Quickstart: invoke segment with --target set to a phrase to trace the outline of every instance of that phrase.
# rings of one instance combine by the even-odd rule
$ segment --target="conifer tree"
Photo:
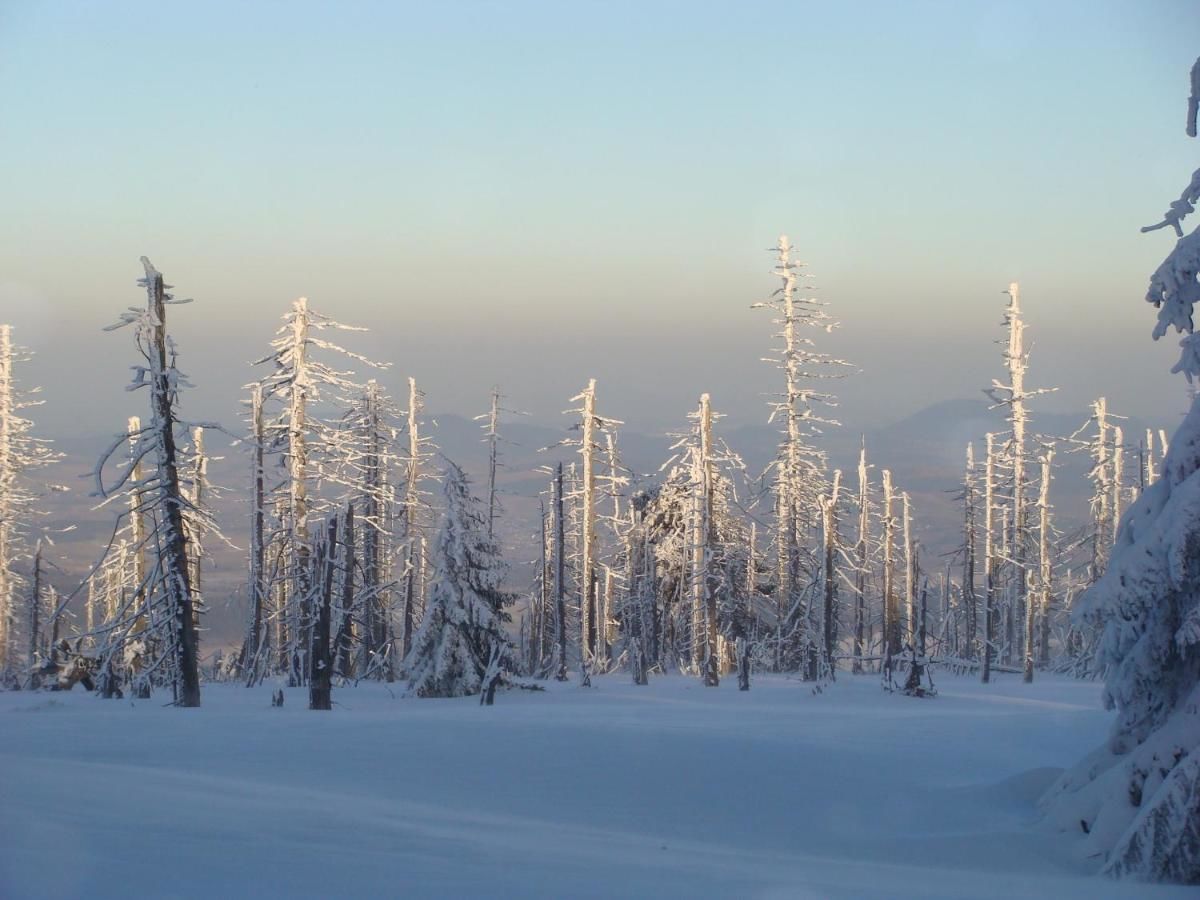
[[[433,578],[424,615],[404,667],[410,678],[410,690],[419,697],[454,697],[475,694],[485,687],[485,677],[498,669],[511,672],[512,650],[504,625],[510,620],[508,609],[514,598],[502,589],[505,568],[495,543],[487,537],[487,517],[478,500],[470,494],[468,478],[457,465],[448,462],[443,481],[444,512],[442,525],[433,547]]]
[[[1083,595],[1076,615],[1102,631],[1097,661],[1106,671],[1104,702],[1118,713],[1107,743],[1066,773],[1048,795],[1047,808],[1061,828],[1085,832],[1089,858],[1099,859],[1106,874],[1148,880],[1200,884],[1200,552],[1200,404],[1194,400],[1166,455],[1160,476],[1121,518],[1115,546],[1104,573]],[[1155,338],[1173,328],[1184,334],[1181,358],[1174,370],[1193,380],[1200,375],[1200,336],[1194,332],[1193,307],[1200,298],[1200,228],[1185,236],[1180,224],[1200,199],[1200,173],[1197,169],[1179,200],[1172,203],[1162,222],[1145,230],[1173,226],[1179,240],[1151,278],[1147,299],[1159,310]],[[1193,67],[1188,132],[1195,137],[1195,111],[1200,99],[1200,62]]]

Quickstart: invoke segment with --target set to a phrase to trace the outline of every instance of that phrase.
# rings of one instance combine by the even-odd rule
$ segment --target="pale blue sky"
[[[846,327],[828,344],[864,369],[838,386],[848,427],[898,416],[945,397],[975,395],[997,369],[1001,289],[1020,279],[1034,347],[1030,382],[1062,386],[1052,404],[1071,409],[1104,392],[1117,409],[1166,418],[1182,408],[1183,388],[1166,375],[1174,348],[1150,345],[1151,310],[1141,302],[1148,273],[1169,248],[1166,233],[1142,236],[1200,161],[1200,147],[1182,136],[1187,71],[1200,49],[1196,2],[878,3],[97,3],[0,1],[0,313],[40,355],[28,376],[48,386],[42,418],[54,429],[108,430],[141,401],[120,391],[131,356],[127,336],[98,333],[122,307],[137,301],[138,256],[145,253],[197,304],[172,313],[199,414],[233,420],[238,388],[291,299],[305,293],[315,308],[373,329],[359,345],[396,364],[389,381],[416,374],[435,409],[474,413],[498,380],[521,406],[550,421],[589,376],[599,377],[604,408],[640,427],[675,427],[703,389],[737,421],[761,421],[760,396],[778,380],[762,362],[771,326],[747,305],[771,290],[769,245],[787,231]],[[66,361],[87,372],[87,391],[67,389]]]

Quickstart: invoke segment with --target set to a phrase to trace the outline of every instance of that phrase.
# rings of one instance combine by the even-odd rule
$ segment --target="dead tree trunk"
[[[976,484],[976,470],[973,444],[968,444],[963,498],[964,506],[964,551],[962,585],[962,605],[965,616],[965,656],[969,659],[976,658],[977,624],[976,566],[977,535]]]
[[[858,470],[859,506],[858,541],[856,551],[856,561],[854,635],[852,670],[853,674],[862,674],[862,659],[865,647],[866,594],[869,564],[869,529],[870,525],[869,508],[869,486],[865,442],[865,437],[861,444]]]
[[[563,483],[563,465],[560,461],[555,470],[553,497],[555,527],[554,542],[554,589],[556,616],[556,680],[563,681],[567,680],[567,635],[565,591],[565,515]]]
[[[984,639],[981,672],[981,681],[987,684],[990,680],[994,638],[997,562],[996,564],[994,544],[995,460],[994,435],[989,433],[986,438],[985,487],[985,545],[984,558],[985,580]]]
[[[340,603],[341,609],[341,617],[335,641],[338,675],[343,678],[348,678],[352,675],[353,661],[354,611],[355,604],[354,575],[356,566],[355,551],[355,517],[353,504],[348,504],[346,512],[342,532],[341,593]],[[367,528],[368,532],[373,527],[369,522]],[[333,559],[333,551],[331,547],[330,554]]]
[[[824,555],[823,564],[823,648],[824,664],[831,678],[835,671],[834,659],[836,639],[837,574],[836,561],[838,551],[837,536],[837,505],[839,501],[841,471],[837,469],[834,473],[831,495],[822,499],[822,515]]]
[[[29,634],[28,654],[29,688],[34,690],[40,686],[40,677],[37,672],[40,643],[41,624],[40,620],[42,583],[42,562],[43,546],[40,539],[36,546],[33,563],[30,589],[28,622]]]
[[[883,512],[883,570],[884,634],[883,669],[886,676],[890,679],[892,665],[901,648],[901,628],[898,599],[895,592],[894,577],[894,565],[895,519],[893,513],[893,505],[894,497],[890,470],[883,470],[884,507]]]
[[[143,257],[148,289],[151,318],[150,335],[151,399],[158,463],[157,483],[165,529],[159,540],[159,567],[162,571],[170,611],[177,668],[175,705],[185,707],[198,707],[200,703],[199,656],[189,572],[187,543],[183,519],[183,499],[178,472],[173,403],[175,387],[168,361],[167,335],[165,321],[165,289],[162,275]]]
[[[248,686],[257,683],[261,675],[266,646],[263,616],[267,590],[265,571],[265,477],[264,464],[265,442],[262,394],[262,387],[256,384],[252,390],[251,402],[252,462],[252,501],[253,507],[251,523],[249,597],[250,606],[249,625],[246,641],[243,646],[240,668]]]
[[[330,648],[331,612],[337,537],[337,519],[334,515],[329,520],[326,537],[318,551],[311,584],[318,585],[320,593],[313,625],[309,678],[310,696],[309,709],[314,710],[331,710],[332,664]]]

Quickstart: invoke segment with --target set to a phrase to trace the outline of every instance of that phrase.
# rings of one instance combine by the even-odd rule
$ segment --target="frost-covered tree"
[[[964,629],[963,654],[968,659],[974,659],[976,655],[977,631],[977,610],[976,573],[978,542],[978,499],[977,476],[973,444],[968,444],[966,452],[966,465],[964,473],[962,498],[964,510],[963,543],[963,562],[961,588],[961,601]]]
[[[251,527],[247,589],[248,612],[246,637],[239,658],[239,668],[248,686],[258,683],[265,674],[269,650],[267,621],[270,584],[266,569],[266,525],[267,521],[265,457],[266,443],[261,384],[251,385],[249,441],[251,465]]]
[[[1054,564],[1050,514],[1049,492],[1052,475],[1054,447],[1046,447],[1041,456],[1039,490],[1037,503],[1038,517],[1038,558],[1036,603],[1032,596],[1027,608],[1026,623],[1026,643],[1023,675],[1027,683],[1033,680],[1035,660],[1045,666],[1049,661],[1049,646],[1051,603],[1053,591],[1053,574]],[[1035,628],[1039,624],[1040,631],[1035,652]]]
[[[199,649],[185,515],[204,515],[186,497],[180,472],[188,457],[179,445],[177,432],[186,427],[177,417],[179,389],[187,383],[175,365],[176,353],[166,331],[166,306],[178,302],[168,293],[162,275],[143,256],[144,277],[137,282],[147,290],[146,308],[131,307],[110,330],[133,324],[137,346],[145,364],[135,365],[131,389],[148,388],[151,420],[135,437],[136,454],[111,483],[104,481],[105,464],[126,440],[124,436],[103,454],[95,471],[97,493],[104,498],[127,487],[138,497],[138,508],[152,524],[145,543],[152,559],[146,575],[122,608],[119,619],[107,624],[108,641],[104,655],[110,657],[144,616],[155,632],[147,645],[155,656],[145,667],[152,676],[158,670],[172,684],[176,706],[200,706]],[[143,462],[149,471],[136,480]]]
[[[1025,639],[1017,624],[1025,617],[1030,604],[1030,560],[1032,548],[1028,475],[1029,452],[1028,447],[1029,414],[1028,400],[1049,392],[1051,389],[1027,389],[1025,384],[1029,355],[1025,340],[1025,326],[1020,301],[1020,286],[1014,282],[1008,288],[1009,303],[1005,311],[1006,337],[1003,356],[1008,375],[1007,384],[996,379],[986,392],[996,405],[1007,409],[1009,425],[1009,438],[1004,448],[1003,464],[1011,479],[1009,529],[1004,537],[1008,544],[1007,560],[1010,564],[1012,586],[1004,612],[1006,641],[1003,648],[1007,659]]]
[[[1044,801],[1054,821],[1083,838],[1083,855],[1100,861],[1104,872],[1116,876],[1200,884],[1200,403],[1194,402],[1171,442],[1158,480],[1145,490],[1123,517],[1105,573],[1083,594],[1077,614],[1102,630],[1097,661],[1106,668],[1105,702],[1118,713],[1108,742],[1061,778]],[[1181,359],[1174,369],[1192,380],[1200,375],[1200,337],[1193,329],[1193,307],[1200,298],[1200,228],[1184,236],[1180,223],[1200,198],[1200,173],[1197,169],[1180,199],[1172,203],[1163,222],[1144,231],[1171,225],[1179,236],[1175,246],[1152,276],[1147,297],[1158,309],[1157,339],[1171,327],[1185,334]],[[1200,62],[1193,67],[1188,133],[1195,137],[1195,110],[1200,98]]]
[[[555,679],[561,681],[567,679],[567,620],[566,597],[566,525],[563,464],[559,462],[555,467],[552,485],[553,511],[552,545],[553,591],[555,616],[554,665]]]
[[[404,667],[410,678],[410,690],[419,697],[456,697],[477,693],[484,687],[485,677],[499,663],[502,670],[510,672],[512,648],[504,626],[510,619],[508,609],[514,598],[502,588],[505,567],[496,544],[487,536],[487,515],[476,498],[470,494],[468,478],[458,466],[449,462],[443,479],[444,517],[432,550],[433,578],[424,615]]]
[[[882,603],[883,641],[881,669],[886,679],[890,678],[893,661],[901,651],[902,635],[898,599],[895,586],[895,531],[896,519],[894,513],[895,494],[893,488],[892,473],[885,469],[882,473],[883,504],[882,509]]]
[[[31,358],[29,352],[13,344],[11,326],[0,323],[0,684],[9,681],[19,683],[15,671],[20,653],[19,627],[22,619],[22,590],[28,581],[22,568],[32,552],[29,543],[32,524],[41,488],[33,479],[34,473],[58,458],[46,442],[32,435],[33,422],[23,416],[22,412],[39,404],[35,390],[22,390],[15,372],[16,365]]]
[[[424,430],[424,393],[419,389],[415,378],[409,377],[408,407],[404,415],[407,443],[397,541],[402,553],[400,634],[397,642],[401,658],[408,655],[425,600],[426,572],[425,535],[432,514],[427,484],[434,479],[432,460],[437,448]]]
[[[385,367],[321,337],[322,332],[366,330],[342,324],[310,308],[306,297],[295,300],[271,344],[271,353],[254,364],[271,368],[261,380],[263,404],[276,409],[264,425],[268,450],[277,456],[286,474],[274,491],[281,499],[278,538],[284,564],[278,576],[282,581],[280,593],[281,607],[273,613],[279,619],[276,652],[292,683],[300,684],[307,678],[308,665],[304,662],[311,645],[312,611],[310,603],[310,545],[309,520],[315,506],[323,506],[313,492],[322,468],[333,468],[321,455],[332,444],[338,428],[320,411],[349,406],[364,388],[352,380],[353,372],[338,370],[318,358],[318,350],[377,368]]]
[[[995,654],[995,634],[999,573],[999,562],[995,544],[996,519],[996,458],[995,435],[989,432],[986,436],[986,446],[984,488],[984,615],[982,645],[981,682],[986,683],[990,682],[992,664]]]
[[[842,551],[839,529],[839,505],[841,481],[841,470],[834,470],[830,492],[820,497],[822,550],[821,557],[821,592],[822,602],[819,625],[820,640],[819,649],[819,659],[814,661],[819,671],[811,674],[813,678],[832,677],[835,669],[835,659],[839,594],[839,586],[843,578],[840,564]]]
[[[737,573],[743,548],[741,531],[728,510],[732,484],[731,473],[745,468],[740,459],[713,435],[713,423],[719,417],[713,412],[709,394],[702,394],[696,411],[689,416],[693,423],[691,430],[674,446],[682,452],[673,460],[679,463],[669,474],[668,481],[679,484],[687,493],[684,571],[680,575],[687,585],[690,620],[691,669],[708,686],[717,686],[724,664],[722,649],[740,636],[730,633],[734,622],[739,619],[737,596],[744,593],[745,579]]]
[[[581,668],[586,683],[591,671],[607,666],[608,615],[600,582],[605,563],[601,558],[600,531],[602,512],[600,504],[605,492],[601,483],[607,483],[609,495],[614,498],[615,514],[608,520],[612,525],[619,520],[619,502],[615,500],[617,488],[626,480],[620,475],[611,436],[621,421],[597,413],[596,379],[589,379],[588,386],[571,400],[581,405],[566,411],[580,420],[571,427],[581,433],[578,439],[566,439],[553,446],[576,446],[580,459],[580,471],[577,488],[563,495],[572,501],[570,515],[564,511],[564,517],[574,517],[576,544],[577,591],[579,619],[577,632]]]
[[[848,364],[816,349],[811,332],[831,332],[838,324],[826,311],[826,303],[813,296],[798,293],[801,264],[793,260],[790,239],[781,235],[776,248],[776,267],[773,274],[780,279],[780,286],[767,301],[752,305],[774,311],[780,344],[777,358],[766,360],[777,364],[784,374],[784,389],[771,404],[770,421],[782,420],[782,441],[773,467],[776,511],[777,601],[780,611],[777,640],[777,658],[808,659],[821,638],[807,629],[813,620],[806,607],[814,601],[812,589],[818,576],[817,555],[808,536],[819,533],[821,521],[821,497],[825,490],[826,457],[814,442],[822,427],[837,424],[820,412],[836,403],[834,396],[815,387],[821,380],[836,377],[837,369]],[[796,646],[785,650],[785,633]]]
[[[867,587],[871,572],[870,487],[865,437],[861,443],[857,470],[858,484],[857,500],[858,524],[854,556],[855,565],[854,580],[854,610],[852,656],[852,672],[860,675],[862,671],[862,659],[866,647],[867,617]]]
[[[332,437],[330,450],[334,468],[327,480],[341,488],[340,506],[348,504],[354,511],[343,530],[342,542],[358,550],[340,595],[334,668],[341,677],[382,675],[392,677],[395,660],[395,619],[397,594],[393,566],[402,510],[396,494],[394,469],[404,461],[398,443],[403,418],[379,383],[372,379],[352,402]]]

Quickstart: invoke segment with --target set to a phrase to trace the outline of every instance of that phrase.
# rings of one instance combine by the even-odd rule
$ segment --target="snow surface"
[[[287,690],[283,709],[270,709],[271,686],[205,685],[201,709],[164,709],[161,695],[149,701],[104,701],[86,693],[0,693],[0,898],[27,898],[348,896],[900,898],[1194,898],[1194,889],[1155,887],[1091,877],[1070,852],[1076,840],[1039,821],[1035,803],[1062,769],[1105,740],[1112,718],[1100,708],[1100,685],[1041,676],[1031,687],[1009,677],[987,686],[942,674],[937,699],[919,700],[881,693],[875,676],[845,676],[819,696],[797,681],[761,676],[747,695],[729,678],[716,690],[682,677],[657,678],[639,689],[624,674],[595,678],[591,689],[548,682],[546,693],[503,691],[492,708],[476,701],[403,699],[377,684],[334,691],[334,712],[309,712],[304,689]]]

